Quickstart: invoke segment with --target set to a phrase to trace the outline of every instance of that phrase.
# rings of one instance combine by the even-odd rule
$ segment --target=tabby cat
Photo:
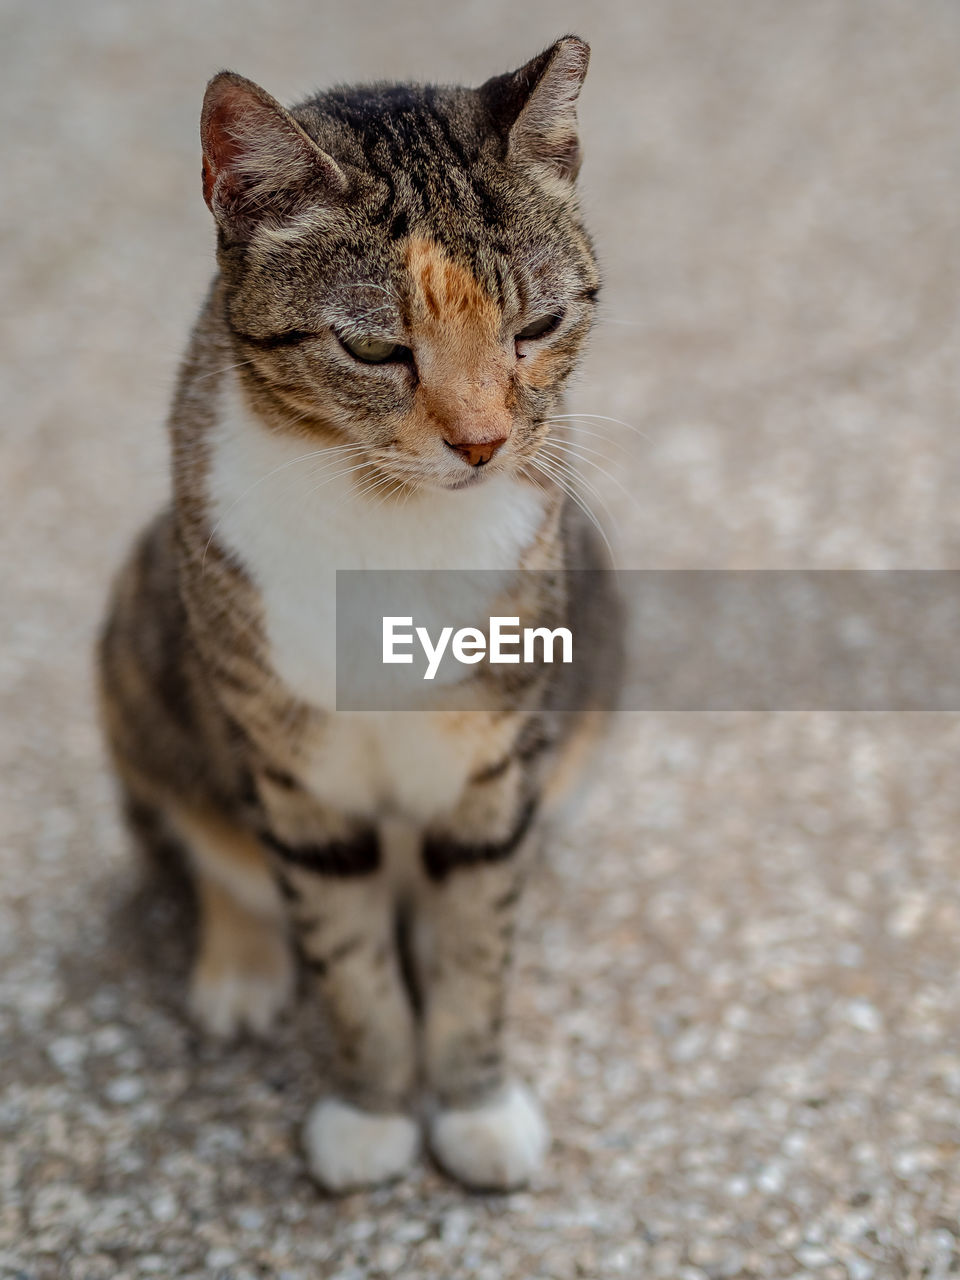
[[[188,1000],[195,1020],[215,1035],[265,1031],[295,990],[295,957],[328,1014],[336,1057],[332,1086],[309,1115],[304,1139],[312,1174],[332,1192],[397,1178],[417,1157],[421,1113],[434,1158],[468,1187],[512,1188],[529,1180],[548,1148],[547,1128],[531,1091],[507,1072],[503,1044],[504,991],[517,900],[544,809],[597,717],[557,711],[555,669],[527,684],[466,672],[478,685],[475,711],[338,712],[333,691],[335,569],[558,569],[601,562],[596,543],[559,473],[536,465],[539,449],[563,427],[553,419],[593,318],[600,277],[574,194],[580,157],[575,109],[590,51],[570,35],[518,70],[473,89],[402,84],[332,89],[288,111],[253,82],[226,71],[209,82],[201,114],[203,196],[216,222],[218,271],[191,339],[171,412],[173,491],[170,506],[145,530],[117,579],[98,655],[104,724],[131,822],[144,841],[182,847],[199,903],[199,938]],[[596,667],[610,672],[611,604],[579,601],[580,627],[596,622]],[[544,597],[532,610],[556,611],[558,574],[544,573]]]

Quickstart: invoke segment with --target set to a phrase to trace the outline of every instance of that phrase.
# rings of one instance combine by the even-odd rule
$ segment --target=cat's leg
[[[170,813],[171,824],[187,850],[195,883],[199,912],[198,948],[190,983],[189,1006],[194,1019],[211,1034],[226,1038],[243,1029],[263,1035],[292,996],[295,976],[292,950],[287,934],[284,905],[263,847],[252,835],[216,815],[180,810]]]
[[[461,824],[460,835],[430,833],[423,848],[427,881],[420,904],[421,963],[424,992],[424,1053],[427,1082],[435,1101],[429,1131],[432,1151],[442,1166],[466,1185],[480,1189],[508,1189],[525,1184],[540,1165],[549,1144],[549,1134],[538,1104],[528,1088],[509,1074],[505,1060],[503,1029],[507,977],[532,808],[528,802],[512,820],[512,827],[467,840]]]
[[[307,1121],[304,1137],[311,1172],[326,1189],[339,1192],[392,1180],[406,1172],[419,1153],[419,1131],[410,1114],[417,1065],[414,1015],[397,956],[394,894],[380,866],[377,837],[371,832],[297,849],[274,842],[278,871],[306,966],[311,972],[328,1017],[333,1039],[333,1093],[317,1102]]]

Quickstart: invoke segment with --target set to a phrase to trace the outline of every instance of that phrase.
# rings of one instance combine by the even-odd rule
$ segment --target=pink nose
[[[459,454],[470,466],[475,467],[487,464],[505,442],[507,436],[497,438],[467,443],[461,443],[445,440],[445,444]]]

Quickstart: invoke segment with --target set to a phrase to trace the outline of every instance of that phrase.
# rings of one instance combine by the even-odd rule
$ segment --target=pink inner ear
[[[315,145],[280,104],[253,83],[226,71],[211,81],[205,96],[200,129],[203,160],[202,180],[205,202],[222,225],[229,222],[234,232],[268,213],[283,216],[291,211],[306,191],[322,177],[330,196],[342,194],[348,183],[335,162]]]
[[[230,127],[242,113],[249,112],[253,104],[250,95],[243,88],[225,83],[213,101],[208,101],[203,121],[202,137],[204,197],[209,206],[217,177],[221,172],[235,164],[240,151],[240,145],[232,134]]]

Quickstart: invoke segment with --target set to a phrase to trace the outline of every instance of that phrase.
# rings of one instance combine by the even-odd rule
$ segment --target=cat
[[[424,1089],[426,1138],[439,1165],[470,1188],[508,1189],[528,1183],[548,1149],[548,1130],[533,1093],[507,1070],[503,1031],[505,988],[517,901],[550,800],[572,763],[587,751],[600,722],[588,689],[579,713],[557,710],[558,668],[527,681],[476,675],[476,710],[353,714],[337,710],[331,684],[334,569],[550,569],[524,607],[530,617],[575,616],[607,677],[616,668],[616,601],[603,591],[559,604],[557,569],[602,565],[605,556],[565,477],[540,452],[565,426],[554,418],[594,317],[600,275],[574,192],[580,157],[575,108],[590,49],[568,35],[518,70],[471,89],[400,84],[332,89],[287,111],[257,84],[225,71],[207,85],[201,120],[203,197],[216,223],[218,268],[182,366],[171,414],[172,502],[143,533],[116,580],[97,658],[103,724],[130,823],[145,843],[181,846],[196,890],[200,927],[188,1001],[195,1020],[216,1036],[265,1032],[294,993],[297,954],[328,1015],[335,1048],[333,1084],[308,1117],[304,1138],[310,1171],[333,1193],[399,1178],[418,1157],[417,1091]],[[269,502],[261,499],[267,477],[283,478]]]

